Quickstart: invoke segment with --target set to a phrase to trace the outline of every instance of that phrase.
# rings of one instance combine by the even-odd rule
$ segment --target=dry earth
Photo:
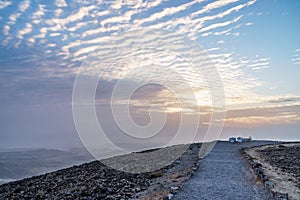
[[[296,200],[300,200],[300,143],[283,143],[275,145],[265,145],[251,148],[244,151],[258,163],[262,164],[262,168],[265,174],[272,183],[273,190],[280,193],[287,193],[289,199]]]
[[[103,160],[103,163],[99,161],[95,161],[77,166],[72,167],[22,180],[0,185],[0,199],[91,199],[158,199],[162,199],[173,195],[180,188],[183,181],[187,180],[190,176],[198,167],[199,151],[202,144],[193,144],[191,145],[181,145],[136,153],[115,157],[109,159]],[[150,172],[140,173],[129,173],[108,167],[102,163],[127,171],[131,171],[140,170],[140,167],[147,167],[143,164],[147,161],[155,166],[154,161],[160,160],[159,166],[164,168]],[[179,158],[173,157],[174,152],[180,152],[186,150]]]

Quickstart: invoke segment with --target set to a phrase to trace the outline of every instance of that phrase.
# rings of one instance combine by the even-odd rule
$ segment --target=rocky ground
[[[282,143],[274,145],[264,145],[244,150],[248,158],[254,167],[254,171],[258,176],[265,184],[268,189],[275,195],[280,194],[287,199],[300,199],[300,143]]]
[[[80,199],[156,199],[171,198],[181,186],[184,181],[188,179],[193,172],[198,168],[198,155],[201,144],[193,144],[191,146],[183,145],[159,149],[159,153],[154,153],[158,150],[150,151],[146,151],[142,153],[134,153],[116,158],[112,158],[104,161],[105,162],[96,161],[72,167],[22,180],[0,185],[0,199]],[[125,171],[132,168],[131,164],[126,164],[126,159],[131,156],[135,158],[144,160],[148,158],[153,158],[153,156],[171,155],[170,153],[185,148],[188,150],[174,162],[170,163],[165,167],[156,170],[152,172],[138,173],[130,173],[118,170],[108,167],[102,163],[109,163],[110,167],[115,164],[117,169],[121,169],[121,166],[125,167]],[[167,160],[162,157],[162,161]]]
[[[199,168],[193,175],[190,180],[183,184],[183,189],[178,192],[173,199],[183,200],[181,199],[190,200],[212,200],[210,199],[219,200],[254,200],[252,199],[261,200],[267,200],[271,199],[269,192],[266,191],[263,184],[255,180],[255,177],[249,169],[249,165],[239,152],[240,149],[258,145],[270,143],[266,141],[255,141],[251,142],[236,143],[232,144],[228,142],[218,142],[212,151],[205,157],[199,161]]]

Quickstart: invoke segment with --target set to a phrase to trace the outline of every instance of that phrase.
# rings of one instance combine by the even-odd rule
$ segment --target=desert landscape
[[[169,156],[168,152],[179,150],[183,148],[187,148],[186,152],[174,162],[161,169],[152,172],[144,173],[128,173],[116,170],[106,166],[99,161],[95,161],[49,173],[38,176],[0,185],[0,199],[26,199],[30,198],[41,199],[129,199],[135,198],[140,199],[154,199],[152,198],[162,199],[168,196],[172,196],[181,186],[182,182],[186,181],[193,172],[197,169],[199,157],[198,155],[201,144],[192,144],[191,146],[187,145],[180,145],[172,147],[161,148],[159,154],[156,153],[156,157]],[[106,163],[110,162],[116,164],[121,160],[128,159],[131,157],[137,158],[137,154],[140,161],[153,157],[153,151],[147,151],[143,153],[134,153],[128,155],[107,159],[102,162]],[[122,165],[126,164],[123,161]]]
[[[0,0],[0,200],[23,199],[79,199],[94,200],[98,199],[191,200],[300,200],[300,87],[300,0],[95,0]]]
[[[281,143],[269,141],[258,141],[238,143],[233,144],[225,141],[219,141],[211,152],[205,158],[199,158],[199,151],[201,147],[201,142],[190,145],[180,145],[158,149],[154,149],[106,159],[102,161],[95,161],[21,180],[0,185],[0,199],[26,199],[30,198],[41,199],[153,199],[208,199],[212,197],[216,199],[251,199],[255,198],[264,199],[290,199],[295,200],[299,199],[299,148],[300,143]],[[176,160],[157,170],[143,173],[131,173],[117,170],[132,169],[136,167],[144,167],[147,165],[137,165],[145,159],[150,160],[159,157],[166,163],[171,152],[186,149],[185,153]],[[135,157],[136,164],[125,162]],[[104,163],[116,168],[107,167]]]
[[[283,198],[295,200],[300,199],[300,143],[296,142],[290,143],[283,143],[272,145],[264,145],[243,150],[249,160],[254,170],[254,172],[257,176],[265,185],[268,190],[275,195],[281,194]]]

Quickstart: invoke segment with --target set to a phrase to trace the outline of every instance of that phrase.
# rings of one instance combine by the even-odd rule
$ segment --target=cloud
[[[125,23],[130,21],[132,16],[138,12],[135,10],[131,10],[125,13],[125,14],[121,16],[117,16],[105,19],[106,20],[101,21],[101,25],[104,26],[109,23]]]
[[[253,24],[247,17],[248,7],[257,1],[248,0],[240,1],[235,0],[174,2],[162,0],[147,1],[141,0],[119,1],[90,1],[70,0],[65,1],[45,2],[41,5],[24,5],[20,10],[17,3],[13,3],[2,20],[3,24],[1,31],[2,41],[2,48],[11,52],[28,51],[32,54],[37,50],[40,54],[35,58],[18,58],[20,62],[11,61],[2,66],[15,65],[3,71],[6,80],[0,78],[1,85],[6,85],[10,90],[3,91],[9,96],[23,98],[28,102],[40,103],[35,99],[41,95],[43,99],[52,98],[54,102],[66,93],[61,87],[59,80],[71,78],[69,89],[71,89],[73,81],[79,67],[91,52],[100,47],[102,56],[109,61],[116,56],[115,52],[109,50],[114,44],[113,36],[118,36],[121,32],[141,27],[146,28],[165,28],[173,31],[179,35],[184,34],[198,42],[203,43],[214,64],[207,65],[207,68],[216,67],[223,81],[228,109],[226,126],[247,127],[258,125],[288,123],[299,123],[299,98],[291,95],[263,95],[257,92],[258,87],[264,86],[264,82],[258,78],[259,72],[272,64],[272,60],[262,55],[255,57],[241,55],[226,48],[229,39],[234,39],[233,35],[244,34],[242,26],[249,26]],[[146,80],[151,78],[160,79],[164,83],[179,88],[183,97],[188,96],[181,86],[188,80],[195,91],[198,105],[190,104],[184,113],[193,114],[198,114],[196,107],[199,106],[201,111],[209,112],[211,111],[209,94],[204,81],[196,75],[189,63],[178,57],[173,57],[163,52],[132,51],[127,52],[136,63],[131,63],[123,57],[125,67],[118,65],[106,74],[107,81],[115,81],[139,65],[146,66],[151,64],[151,60],[160,67],[146,69],[140,77],[132,73],[133,80],[139,79]],[[150,89],[136,94],[131,102],[135,109],[143,113],[147,111],[146,105],[155,105],[161,103],[166,111],[170,113],[179,111],[180,107],[172,99],[172,94],[161,89],[156,91]],[[143,39],[145,43],[153,41],[168,40],[170,45],[180,42],[174,38],[159,38],[149,37]],[[51,89],[39,84],[40,82],[33,79],[42,77],[54,81]],[[176,75],[163,79],[167,73],[160,68],[167,68],[181,75],[180,81],[174,81]],[[295,64],[299,64],[300,49],[296,49],[290,60]],[[24,83],[32,82],[40,86],[36,91],[29,85],[22,88]],[[102,98],[101,93],[96,100],[97,104],[105,104],[107,99]],[[124,41],[124,49],[126,50],[129,44],[131,40]],[[32,43],[29,49],[21,44]],[[87,69],[94,73],[95,67],[91,66]],[[13,76],[9,79],[5,76],[9,73]],[[105,47],[101,46],[103,43],[110,44]],[[23,48],[14,50],[14,46]],[[225,45],[217,44],[218,40]],[[11,57],[17,59],[12,52]],[[204,118],[210,119],[207,114]],[[32,0],[32,4],[38,2]],[[183,47],[183,51],[189,51]],[[15,87],[9,88],[9,84]],[[117,103],[125,103],[121,101]]]
[[[50,33],[49,36],[53,37],[60,36],[62,34],[60,33],[56,32],[58,33]]]
[[[11,20],[7,23],[11,25],[15,24],[18,18],[21,14],[19,13],[13,13],[15,14],[11,14],[9,17],[9,20]]]
[[[215,48],[206,49],[206,52],[212,52],[220,50],[220,48],[218,47],[213,47]]]
[[[8,25],[4,25],[3,28],[3,34],[5,35],[9,35],[9,33],[10,27]]]
[[[45,5],[40,5],[42,4],[38,5],[38,10],[37,11],[33,13],[32,18],[33,19],[37,19],[42,17],[43,15],[44,17],[45,11]]]
[[[55,14],[50,17],[45,15],[47,10],[46,5],[38,5],[38,9],[32,14],[32,25],[37,26],[43,21],[43,25],[39,27],[41,32],[31,36],[29,39],[32,43],[34,42],[45,43],[53,37],[58,37],[63,41],[68,41],[68,43],[63,45],[60,52],[56,52],[57,54],[74,55],[66,51],[67,46],[71,46],[76,40],[80,40],[83,42],[76,47],[90,48],[84,45],[88,44],[93,45],[91,40],[95,40],[95,36],[99,41],[99,35],[113,34],[119,31],[136,27],[143,25],[147,22],[151,23],[159,29],[161,25],[169,28],[178,27],[178,32],[190,32],[190,36],[196,38],[192,35],[199,33],[199,30],[195,29],[199,26],[203,28],[204,22],[211,21],[215,19],[223,17],[241,9],[251,4],[256,1],[249,1],[243,4],[238,5],[216,14],[212,16],[204,16],[203,18],[191,20],[192,14],[173,20],[168,20],[162,23],[159,21],[164,17],[177,14],[177,13],[188,10],[193,5],[202,3],[203,0],[188,2],[175,7],[169,7],[165,6],[162,11],[155,12],[149,16],[141,18],[138,14],[164,3],[163,0],[159,0],[148,2],[137,0],[131,1],[121,1],[118,3],[128,8],[124,13],[120,10],[116,16],[116,11],[109,10],[99,10],[95,4],[90,4],[86,2],[81,5],[78,10],[72,11],[70,15],[63,15],[67,17],[59,18],[65,10],[65,7],[60,7],[50,13]],[[211,23],[212,26],[204,27],[205,28],[200,30],[210,29],[207,33],[203,33],[203,35],[228,35],[232,29],[239,27],[231,27],[226,30],[214,32],[214,25],[221,28],[222,24]],[[204,7],[207,11],[233,3],[236,0],[229,0],[227,1],[220,1],[209,4]],[[11,24],[16,23],[17,19],[20,15],[20,13],[11,14]],[[26,1],[23,11],[28,8],[30,1]],[[56,5],[65,5],[63,1],[56,1]],[[80,51],[75,54],[82,58],[82,53]],[[100,6],[105,2],[99,2]],[[5,41],[6,43],[9,39],[8,37]],[[19,34],[17,38],[21,38]],[[52,37],[45,38],[50,35]],[[18,30],[22,33],[23,30]],[[97,19],[98,16],[101,20]],[[229,22],[227,22],[229,27]]]
[[[287,103],[294,102],[299,103],[300,101],[300,97],[298,96],[279,96],[277,97],[272,97],[274,98],[267,101],[270,103]]]
[[[16,37],[20,39],[23,39],[24,37],[24,35],[26,35],[30,33],[31,33],[32,29],[32,25],[29,23],[27,23],[24,29],[22,29],[19,31],[18,32]]]
[[[240,34],[241,33],[237,32],[232,34],[235,36],[238,37]]]
[[[172,6],[168,7],[169,3],[162,0],[148,2],[147,1],[120,1],[118,5],[113,5],[114,8],[122,6],[121,10],[101,10],[102,7],[97,7],[96,4],[82,3],[78,8],[76,7],[70,11],[65,7],[55,6],[60,7],[53,11],[48,10],[47,5],[39,5],[32,16],[36,21],[33,20],[31,27],[26,23],[14,33],[18,39],[23,39],[28,36],[28,41],[42,46],[45,53],[49,53],[65,60],[68,66],[78,66],[77,62],[84,60],[90,52],[104,42],[111,41],[111,36],[118,33],[123,30],[128,30],[136,28],[140,26],[147,27],[163,27],[173,29],[181,33],[190,33],[192,37],[199,38],[203,35],[214,35],[220,38],[216,41],[227,41],[220,35],[237,34],[240,26],[233,24],[241,20],[242,15],[231,15],[254,3],[256,1],[248,1],[242,4],[236,5],[237,0],[218,1],[210,3],[203,7],[202,11],[204,15],[200,17],[199,13],[186,12],[195,5],[200,6],[204,1],[193,1],[176,6]],[[242,95],[246,95],[247,91],[254,87],[259,83],[252,77],[247,77],[243,70],[247,64],[253,67],[263,67],[262,64],[251,62],[250,59],[239,60],[238,58],[232,58],[235,54],[224,52],[217,48],[213,48],[215,54],[219,56],[213,59],[222,77],[225,81],[225,89],[231,98],[236,90]],[[180,73],[182,73],[184,78],[190,81],[195,88],[199,86],[199,80],[193,76],[193,72],[189,73],[184,68],[188,66],[181,60],[177,60],[173,67]],[[169,65],[171,59],[166,56],[156,56],[160,64]],[[55,70],[45,66],[44,71],[51,71],[48,75],[55,76]],[[67,75],[73,76],[76,69],[64,71]],[[116,78],[123,75],[126,71],[116,70]],[[221,22],[217,19],[223,18],[228,15],[228,20]],[[155,12],[149,12],[153,7],[157,7]],[[172,41],[169,37],[170,43],[177,42],[174,37]],[[173,16],[174,14],[175,18],[169,19],[168,16]],[[197,95],[202,95],[200,88]],[[155,38],[149,38],[149,41],[157,39]],[[227,7],[221,10],[216,8]],[[21,13],[16,13],[17,18]],[[160,4],[163,8],[157,8]],[[103,55],[107,52],[103,49]],[[7,29],[6,33],[12,30]],[[209,11],[217,10],[213,13]],[[61,70],[57,74],[61,75]],[[144,13],[152,13],[147,15]]]
[[[233,3],[237,2],[239,0],[219,0],[217,1],[216,1],[206,5],[205,7],[200,10],[193,13],[192,12],[192,17],[194,17],[201,14],[206,14],[214,9],[216,9],[227,5]]]
[[[233,33],[231,32],[234,30],[240,28],[241,25],[239,24],[237,25],[224,30],[218,31],[213,31],[207,32],[202,34],[202,36],[206,36],[213,35],[217,36],[226,35],[226,36],[231,35],[238,37],[239,36],[239,32]]]
[[[174,7],[169,7],[164,9],[163,11],[155,13],[148,17],[143,19],[136,20],[135,22],[137,25],[141,25],[147,22],[151,22],[162,18],[167,16],[172,15],[181,11],[185,10],[197,2],[195,1],[196,2],[191,1],[193,2],[186,3],[182,5]]]
[[[248,64],[248,67],[253,69],[254,70],[259,70],[264,69],[269,67],[270,63],[270,59],[268,58],[259,58],[252,61],[252,62]]]
[[[61,25],[63,27],[70,23],[75,22],[81,20],[86,16],[88,16],[90,11],[96,8],[94,5],[90,5],[92,6],[82,7],[80,7],[78,11],[74,14],[70,15],[65,18],[57,18],[46,20],[46,22],[45,23],[49,25]]]
[[[54,11],[56,17],[58,17],[64,12],[63,9],[59,9],[61,8],[57,9]]]
[[[77,57],[83,54],[86,54],[96,49],[98,47],[96,46],[90,46],[82,48],[81,48],[73,54],[76,58]]]
[[[190,32],[192,36],[197,34],[199,30],[201,30],[206,22],[214,20],[219,18],[223,18],[233,13],[233,12],[237,12],[244,8],[253,4],[257,1],[255,0],[251,0],[253,1],[248,1],[247,3],[241,4],[238,5],[221,12],[218,13],[214,15],[208,15],[198,18],[191,20],[193,21],[188,22],[190,28],[188,28],[189,34]]]
[[[227,111],[227,114],[225,126],[236,127],[253,127],[270,125],[279,124],[291,124],[300,123],[300,104],[297,105],[287,106],[284,105],[282,106],[257,107],[240,109],[236,109]]]
[[[252,69],[256,69],[255,70],[264,68],[268,66],[269,64],[269,62],[264,62],[266,63],[256,63],[248,65],[250,67],[252,67]]]
[[[6,8],[6,7],[11,5],[13,3],[10,1],[0,1],[0,9],[2,9]]]
[[[110,3],[110,8],[112,8],[114,10],[118,10],[122,8],[124,6],[126,6],[132,9],[138,9],[149,8],[157,6],[163,2],[163,0],[155,0],[151,1],[135,0],[120,1],[122,0],[118,1],[112,1],[111,5]]]
[[[82,22],[78,22],[80,23],[76,23],[76,25],[67,29],[69,30],[67,31],[74,32],[83,27],[89,24],[90,23]]]
[[[242,57],[233,51],[229,53],[219,48],[211,48],[208,53],[218,70],[222,79],[226,95],[226,102],[229,107],[234,106],[244,106],[247,104],[248,106],[255,102],[255,103],[260,104],[266,101],[262,100],[256,101],[259,99],[264,99],[258,94],[252,91],[263,83],[256,78],[257,70],[248,66],[252,64],[264,63],[269,61],[269,58],[257,57],[253,58],[249,57]],[[245,72],[247,69],[247,73]]]
[[[141,11],[130,11],[132,10],[127,11],[120,16],[114,17],[109,17],[110,11],[103,11],[103,15],[98,13],[103,19],[97,21],[102,23],[105,27],[99,25],[95,19],[90,20],[84,17],[94,13],[95,8],[91,6],[81,8],[73,14],[69,15],[64,15],[64,18],[48,18],[45,22],[46,26],[40,27],[40,32],[30,38],[30,42],[36,42],[36,38],[52,50],[46,48],[44,52],[53,53],[66,59],[70,59],[74,62],[81,61],[86,58],[89,52],[93,51],[100,42],[109,41],[109,37],[105,34],[110,34],[131,26],[126,22],[130,21],[132,16]],[[243,77],[241,71],[234,73],[230,73],[223,67],[220,65],[229,66],[231,68],[238,69],[243,67],[229,58],[231,55],[225,53],[214,60],[217,64],[222,76],[227,82],[226,84],[227,90],[237,82],[236,77]],[[160,19],[166,16],[183,11],[193,5],[192,3],[187,3],[178,8],[165,9],[153,18]],[[61,39],[64,37],[73,37],[78,39],[66,39],[67,42],[62,45],[56,45],[54,49],[50,38],[45,36],[59,37]],[[173,67],[178,67],[178,70],[184,75],[186,79],[193,81],[192,75],[186,74],[186,70],[180,71],[179,68],[183,69],[185,65],[179,62]],[[182,24],[186,23],[189,18],[183,18],[178,21],[175,21],[173,25],[176,26],[178,22]],[[218,13],[210,18],[205,18],[202,20],[212,20],[216,17],[223,16],[223,11],[220,16]],[[215,27],[210,26],[209,30],[212,31],[216,28],[221,27],[219,23],[211,23],[212,25],[216,24]],[[165,56],[160,61],[160,63],[168,63]],[[246,86],[240,88],[241,91],[248,87],[250,88],[250,84],[246,84]],[[214,32],[215,35],[226,34],[221,32]],[[165,21],[166,24],[172,25],[172,21]],[[119,73],[114,75],[117,77],[122,75],[119,70]],[[80,29],[84,30],[80,34],[76,34]],[[145,4],[147,10],[150,5]],[[225,31],[230,32],[232,27]],[[228,26],[230,25],[230,21],[228,21]],[[193,84],[196,86],[197,81]],[[68,26],[68,24],[72,24],[72,26]],[[54,74],[54,71],[49,74]],[[74,32],[74,35],[70,34]],[[45,70],[49,70],[47,67]]]
[[[96,45],[102,42],[108,41],[112,38],[109,36],[105,36],[107,37],[98,37],[93,39],[87,40],[77,40],[62,47],[62,51],[66,53],[66,54],[70,54],[70,50],[74,48],[75,48],[79,49],[73,53],[76,54],[73,56],[80,56],[85,53],[86,53],[90,52],[88,51],[96,47]],[[84,45],[85,45],[85,47],[81,47]]]
[[[251,116],[235,118],[226,118],[225,121],[225,126],[236,127],[245,127],[249,128],[249,126],[252,127],[263,126],[279,124],[292,124],[299,123],[300,121],[300,116],[296,114],[288,114],[290,115],[270,116]]]
[[[55,0],[55,5],[58,7],[66,7],[67,5],[66,1],[64,0]]]
[[[22,1],[18,6],[18,10],[19,12],[11,14],[9,17],[9,22],[8,20],[7,24],[12,25],[14,25],[17,21],[17,20],[21,15],[23,13],[30,7],[30,0],[24,0],[26,1]]]
[[[48,47],[54,47],[58,45],[55,43],[50,43],[49,42]]]
[[[216,23],[205,27],[199,30],[199,32],[204,32],[214,29],[227,26],[233,23],[235,23],[241,19],[243,15],[241,15],[229,21],[222,22],[220,23]]]
[[[166,27],[171,29],[179,25],[181,25],[181,29],[177,31],[180,33],[187,33],[191,39],[194,39],[198,37],[199,30],[200,30],[204,27],[207,22],[215,20],[219,18],[223,18],[228,15],[232,14],[233,12],[237,12],[246,7],[251,5],[256,2],[256,0],[252,0],[247,2],[243,4],[238,5],[231,8],[226,9],[225,11],[219,12],[213,15],[205,15],[202,17],[200,17],[192,19],[193,13],[190,14],[190,15],[183,18],[177,18],[173,19],[170,21],[160,22],[156,24],[151,25],[150,27],[157,28],[161,28]],[[234,27],[236,28],[230,28],[225,31],[220,31],[215,33],[213,32],[207,32],[202,34],[202,36],[215,35],[229,35],[231,30],[237,28],[239,28],[239,26]],[[213,26],[216,23],[212,23]]]
[[[30,0],[26,0],[22,1],[19,5],[19,9],[21,12],[25,12],[30,6]]]
[[[296,65],[299,65],[300,63],[300,49],[296,49],[294,52],[293,56],[292,57],[291,62]]]

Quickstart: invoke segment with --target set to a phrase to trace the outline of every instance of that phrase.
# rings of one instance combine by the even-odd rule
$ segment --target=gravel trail
[[[194,174],[189,181],[184,184],[182,189],[175,195],[174,199],[180,200],[183,199],[197,199],[206,200],[215,199],[213,200],[222,199],[234,199],[251,200],[255,199],[260,200],[270,199],[270,196],[261,183],[255,181],[254,175],[252,174],[246,161],[240,154],[238,150],[243,147],[245,147],[263,144],[269,142],[253,142],[237,144],[231,144],[227,142],[218,142],[210,153],[200,161],[198,170]]]

